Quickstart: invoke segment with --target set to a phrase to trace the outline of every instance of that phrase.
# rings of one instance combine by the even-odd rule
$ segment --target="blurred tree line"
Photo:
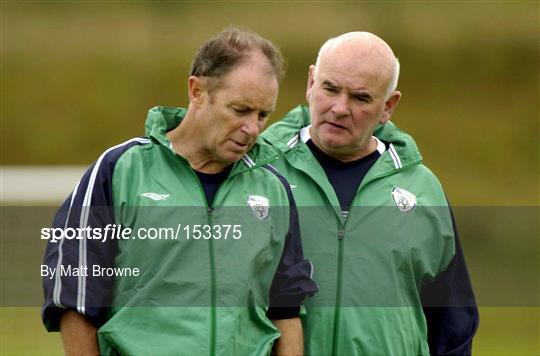
[[[403,66],[399,87],[404,97],[392,120],[415,137],[428,165],[440,176],[451,196],[464,204],[536,204],[538,200],[538,117],[539,111],[538,2],[359,2],[294,2],[215,2],[2,2],[2,51],[1,164],[6,165],[28,165],[89,164],[105,149],[130,137],[142,135],[146,111],[155,105],[187,106],[186,82],[191,60],[200,43],[229,25],[243,26],[254,30],[278,43],[288,60],[289,70],[282,84],[277,111],[271,119],[276,120],[297,104],[305,102],[304,96],[307,68],[315,59],[319,46],[328,38],[347,31],[364,30],[378,34],[392,46]]]

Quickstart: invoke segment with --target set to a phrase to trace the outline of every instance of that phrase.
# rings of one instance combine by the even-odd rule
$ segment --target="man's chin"
[[[330,133],[325,133],[319,137],[322,145],[326,147],[337,148],[343,147],[347,145],[349,143],[344,139],[343,135],[338,135]]]
[[[243,156],[247,153],[247,150],[233,150],[235,151],[230,151],[223,154],[222,157],[223,161],[227,162],[230,164],[235,163],[240,160],[241,160]]]

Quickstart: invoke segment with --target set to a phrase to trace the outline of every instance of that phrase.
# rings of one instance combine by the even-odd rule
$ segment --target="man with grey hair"
[[[278,49],[270,42],[254,33],[230,28],[204,43],[196,54],[188,81],[189,105],[187,109],[158,107],[151,109],[147,116],[145,137],[132,139],[105,151],[87,172],[57,213],[53,225],[56,230],[88,231],[79,239],[49,241],[43,267],[52,274],[43,278],[44,290],[43,321],[49,331],[60,331],[67,355],[265,355],[274,350],[279,355],[300,355],[303,351],[302,327],[298,316],[303,299],[318,290],[311,278],[311,264],[303,258],[296,209],[289,184],[269,163],[276,159],[275,151],[256,140],[276,103],[283,62]],[[118,233],[104,237],[111,228]]]
[[[385,355],[470,354],[473,336],[478,324],[478,312],[451,211],[439,181],[425,165],[413,139],[389,121],[401,98],[401,93],[396,90],[400,64],[388,44],[374,34],[363,32],[352,32],[328,40],[321,48],[315,65],[310,66],[306,97],[309,107],[299,106],[263,133],[263,138],[275,148],[282,158],[274,164],[289,180],[298,206],[305,253],[314,263],[314,277],[320,288],[318,295],[306,302],[307,314],[303,317],[306,353],[312,355]]]

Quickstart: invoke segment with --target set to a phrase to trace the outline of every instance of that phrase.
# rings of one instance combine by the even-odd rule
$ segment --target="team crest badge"
[[[270,211],[268,198],[262,196],[254,195],[248,195],[247,202],[251,210],[256,217],[261,220],[264,220],[268,218]]]
[[[412,211],[416,207],[417,203],[416,196],[413,194],[401,188],[394,187],[391,194],[394,202],[401,212],[406,213]]]

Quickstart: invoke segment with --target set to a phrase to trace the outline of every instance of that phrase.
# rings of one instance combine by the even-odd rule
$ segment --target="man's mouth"
[[[247,148],[248,147],[248,143],[244,143],[233,140],[230,140],[233,142],[238,146],[243,149]]]
[[[332,127],[345,130],[349,130],[346,127],[338,124],[326,121],[325,123],[331,126]]]

